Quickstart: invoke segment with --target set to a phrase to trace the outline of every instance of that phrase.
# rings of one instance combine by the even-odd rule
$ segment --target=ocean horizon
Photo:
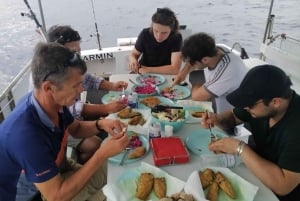
[[[158,7],[169,7],[175,12],[181,25],[186,25],[193,33],[200,32],[205,32],[209,33],[215,37],[217,43],[222,43],[232,46],[235,42],[239,42],[246,50],[250,56],[255,57],[259,56],[259,47],[262,42],[271,0],[213,0],[193,1],[171,0],[158,0],[146,1],[134,0],[124,1],[112,0],[103,2],[101,1],[93,1],[95,12],[95,19],[91,1],[81,0],[66,0],[62,1],[54,0],[42,2],[46,24],[46,29],[53,25],[70,25],[79,32],[82,37],[82,49],[94,49],[98,48],[95,26],[95,22],[97,23],[102,47],[116,46],[117,38],[132,37],[136,37],[143,28],[149,26],[151,22],[151,17]],[[1,57],[0,64],[0,90],[3,91],[9,83],[25,65],[29,61],[32,56],[35,45],[42,39],[36,31],[36,26],[33,20],[26,17],[22,17],[21,13],[29,13],[28,9],[23,1],[15,0],[6,1],[0,0],[0,53]],[[278,0],[274,2],[273,14],[275,14],[275,24],[273,30],[275,34],[286,33],[291,36],[300,38],[300,26],[299,22],[300,16],[299,12],[300,6],[298,0]],[[40,23],[42,23],[38,8],[38,1],[27,0],[36,15]]]

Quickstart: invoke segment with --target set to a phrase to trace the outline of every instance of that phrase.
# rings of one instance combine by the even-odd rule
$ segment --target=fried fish
[[[129,118],[131,111],[132,113],[132,108],[127,107],[127,108],[122,109],[117,115],[119,117],[123,119]]]
[[[221,172],[217,172],[215,175],[215,180],[218,184],[221,190],[223,190],[227,195],[233,199],[235,199],[235,195],[236,196],[232,186],[230,183]]]
[[[140,104],[141,103],[147,106],[152,108],[153,107],[156,105],[159,105],[161,103],[159,99],[158,98],[153,96],[148,96],[150,97],[142,98],[144,99],[140,100]]]
[[[219,188],[218,183],[214,181],[213,181],[209,188],[208,192],[207,193],[206,198],[210,201],[216,201],[218,200]]]
[[[138,158],[144,155],[146,151],[146,148],[142,146],[141,146],[139,147],[138,147],[134,149],[129,153],[128,158],[131,159]]]
[[[142,117],[141,115],[138,115],[133,117],[128,121],[129,126],[130,125],[135,125],[139,124],[139,122]]]
[[[202,116],[206,113],[203,111],[194,111],[196,112],[192,112],[191,115],[196,118],[202,118]]]
[[[141,174],[138,180],[136,192],[136,197],[142,200],[146,200],[151,192],[153,187],[154,181],[154,177],[152,173],[141,173]]]
[[[166,196],[166,182],[164,177],[159,177],[161,178],[155,178],[154,181],[154,192],[155,194],[158,198],[162,198]]]
[[[199,175],[199,176],[202,186],[202,188],[205,189],[213,182],[214,178],[214,173],[212,169],[206,168],[202,173],[200,170]]]

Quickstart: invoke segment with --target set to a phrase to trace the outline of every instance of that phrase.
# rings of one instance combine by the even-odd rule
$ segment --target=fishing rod
[[[96,34],[99,50],[103,49],[101,48],[100,39],[100,35],[98,31],[98,28],[96,18],[94,6],[93,0],[91,0],[92,7],[93,11],[94,22],[95,24]]]
[[[29,13],[21,13],[21,16],[25,16],[29,17],[29,18],[34,20],[34,21],[37,26],[38,32],[40,33],[42,37],[45,42],[49,42],[48,41],[47,35],[45,30],[39,22],[37,18],[36,17],[35,13],[32,11],[31,7],[28,2],[27,0],[24,0],[24,2],[26,5],[29,11]],[[39,4],[40,6],[42,5],[40,4]]]

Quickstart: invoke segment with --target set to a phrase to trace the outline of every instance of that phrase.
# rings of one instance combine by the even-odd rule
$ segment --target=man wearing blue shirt
[[[10,115],[0,126],[0,156],[1,160],[0,171],[0,200],[10,201],[15,200],[17,182],[22,171],[25,173],[27,180],[33,183],[41,193],[44,199],[48,201],[55,200],[106,200],[101,190],[106,183],[107,168],[106,163],[108,158],[121,152],[127,145],[129,140],[127,135],[124,134],[125,125],[117,120],[80,121],[74,118],[67,107],[73,104],[76,98],[82,91],[83,76],[86,71],[86,66],[79,56],[68,48],[56,43],[52,43],[46,44],[42,43],[37,45],[34,56],[32,60],[32,74],[34,86],[34,91],[26,95]],[[80,138],[93,136],[98,133],[100,129],[103,129],[112,135],[94,154],[88,162],[81,166],[72,161],[66,159],[66,148],[68,135],[70,134],[74,137]]]

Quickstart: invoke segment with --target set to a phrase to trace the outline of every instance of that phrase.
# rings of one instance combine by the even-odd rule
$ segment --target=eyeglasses
[[[73,56],[63,64],[63,67],[74,66],[75,66],[81,63],[82,61],[79,55],[75,52],[74,52]],[[45,75],[43,79],[42,78],[42,82],[46,81],[49,76],[57,73],[61,71],[61,66],[56,66],[56,68]]]

